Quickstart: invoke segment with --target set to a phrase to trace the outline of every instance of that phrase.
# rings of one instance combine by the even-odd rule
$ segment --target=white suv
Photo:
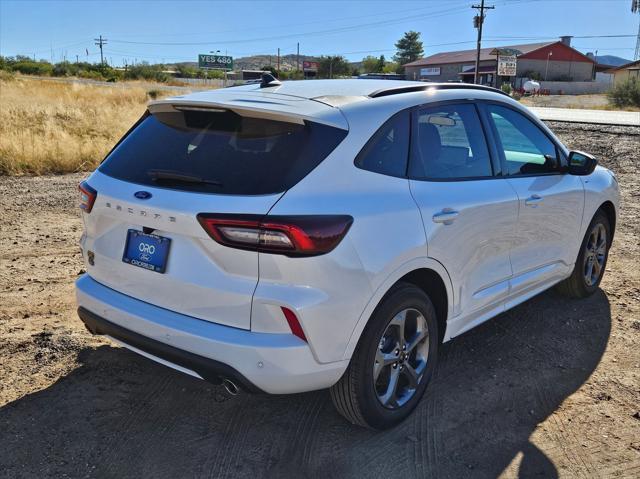
[[[497,90],[473,85],[371,80],[343,80],[284,82],[265,77],[262,83],[153,101],[144,116],[113,149],[98,169],[80,187],[85,230],[80,243],[88,272],[77,281],[78,314],[91,332],[110,336],[136,352],[194,376],[225,385],[232,392],[242,389],[277,394],[329,388],[337,410],[351,422],[374,428],[388,428],[405,418],[420,400],[436,365],[439,345],[556,284],[569,295],[583,297],[593,293],[602,278],[616,223],[619,195],[616,177],[587,154],[568,151],[549,129],[517,102]]]

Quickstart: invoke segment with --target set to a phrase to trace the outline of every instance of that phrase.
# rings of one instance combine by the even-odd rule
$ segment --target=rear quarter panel
[[[355,219],[347,235],[334,251],[322,256],[307,258],[290,258],[279,255],[259,254],[260,279],[254,297],[253,311],[257,313],[266,305],[276,303],[292,308],[297,314],[316,358],[321,362],[342,360],[353,332],[367,306],[388,277],[402,265],[414,258],[427,255],[425,235],[419,211],[410,193],[407,179],[390,177],[355,168],[354,158],[368,139],[393,112],[388,110],[366,114],[350,116],[350,134],[323,163],[282,197],[269,213],[276,215],[311,214],[349,214]]]

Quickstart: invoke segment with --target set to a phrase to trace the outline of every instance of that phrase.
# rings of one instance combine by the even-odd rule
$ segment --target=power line
[[[303,32],[256,38],[236,40],[212,40],[204,42],[145,42],[122,40],[110,40],[114,43],[166,46],[201,46],[215,44],[231,44],[260,42],[305,36],[313,36],[353,31],[361,29],[384,26],[393,25],[410,21],[413,22],[418,19],[427,17],[434,18],[465,9],[467,7],[455,7],[434,12],[407,16],[367,23],[310,32]]]
[[[421,7],[404,10],[395,10],[348,17],[337,17],[319,20],[267,26],[251,28],[252,31],[261,30],[288,29],[288,28],[314,24],[324,24],[349,20],[360,19],[372,17],[377,17],[385,15],[393,14],[414,13],[426,10],[430,10],[434,8],[434,4],[426,7]],[[175,37],[198,36],[209,36],[213,33],[217,34],[228,33],[237,33],[238,29],[221,30],[214,32],[200,32],[178,33],[171,33],[167,34],[163,33],[145,34],[126,34],[120,36],[124,37]],[[440,3],[450,5],[454,3],[450,0],[441,0]],[[457,0],[458,4],[461,5],[468,3],[466,0]]]

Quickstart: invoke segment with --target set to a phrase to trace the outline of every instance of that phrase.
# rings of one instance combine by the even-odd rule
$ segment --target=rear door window
[[[347,131],[313,122],[299,124],[240,116],[228,110],[185,110],[157,113],[146,117],[127,135],[109,155],[98,170],[105,174],[126,181],[144,185],[199,192],[235,195],[257,195],[283,192],[297,183],[327,157],[346,136]]]
[[[415,112],[412,135],[412,151],[410,167],[410,176],[415,179],[450,180],[489,177],[493,175],[491,160],[480,120],[474,105],[468,104],[456,104],[422,108]]]

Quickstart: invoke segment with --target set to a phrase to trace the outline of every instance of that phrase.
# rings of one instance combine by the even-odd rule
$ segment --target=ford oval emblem
[[[153,195],[149,192],[145,191],[138,191],[134,193],[134,195],[136,198],[145,200],[151,198],[152,196]]]

